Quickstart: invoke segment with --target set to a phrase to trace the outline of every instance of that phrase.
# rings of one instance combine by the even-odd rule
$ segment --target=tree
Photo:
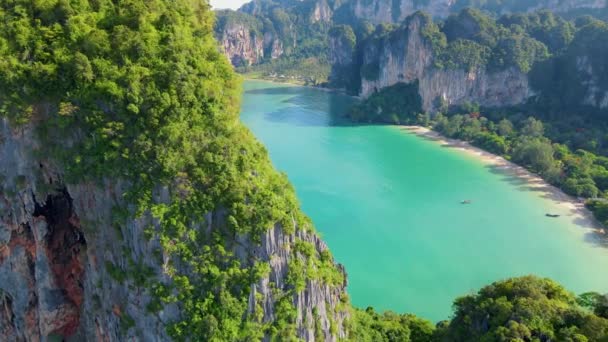
[[[473,143],[478,146],[484,149],[493,153],[501,155],[507,153],[508,149],[508,144],[504,138],[493,133],[484,132],[475,136]]]
[[[545,139],[541,138],[533,138],[523,137],[514,145],[512,156],[514,161],[523,165],[528,165],[535,171],[541,174],[543,174],[552,168],[555,164],[554,153],[552,145]]]
[[[496,282],[483,288],[476,294],[458,298],[454,304],[455,312],[453,320],[436,335],[443,335],[443,341],[540,341],[544,340],[567,341],[594,341],[608,338],[608,321],[582,309],[577,303],[575,296],[553,281],[532,276],[527,276]]]
[[[544,133],[544,127],[542,122],[532,117],[528,117],[523,123],[521,130],[521,134],[528,137],[539,138],[537,137],[542,137]]]
[[[509,136],[513,134],[514,130],[513,124],[507,119],[503,118],[498,124],[497,128],[498,132],[501,136],[505,137]]]

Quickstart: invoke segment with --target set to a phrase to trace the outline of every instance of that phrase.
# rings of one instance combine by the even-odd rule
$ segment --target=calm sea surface
[[[457,297],[477,290],[482,286],[503,278],[530,274],[551,277],[577,293],[593,290],[608,293],[608,249],[597,244],[594,234],[553,201],[532,190],[523,183],[468,155],[387,126],[352,126],[340,118],[352,102],[351,98],[315,89],[248,80],[245,85],[241,119],[267,147],[275,167],[286,173],[295,187],[303,208],[330,247],[337,260],[345,265],[349,279],[348,291],[354,304],[360,307],[373,306],[380,310],[389,309],[400,312],[410,312],[436,321],[450,317],[452,301]],[[562,214],[556,219],[544,217],[547,212]],[[472,199],[472,205],[459,204],[464,199]]]

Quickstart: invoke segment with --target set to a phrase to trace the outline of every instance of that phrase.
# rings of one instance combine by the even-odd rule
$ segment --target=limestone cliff
[[[358,77],[358,71],[353,67],[354,63],[353,58],[355,55],[356,37],[351,27],[347,25],[338,25],[331,29],[329,33],[329,61],[332,66],[331,72],[329,79],[331,86],[337,88],[344,88],[357,81]]]
[[[579,73],[579,77],[581,78],[581,86],[586,90],[582,100],[583,104],[602,109],[608,108],[608,90],[605,85],[600,87],[600,78],[604,77],[602,73],[597,73],[594,69],[590,61],[588,56],[576,56],[576,66]]]
[[[445,17],[462,9],[468,7],[474,7],[482,9],[498,14],[504,14],[514,12],[529,12],[541,9],[548,9],[557,12],[564,12],[576,9],[593,10],[607,7],[605,0],[547,0],[524,2],[477,1],[473,0],[360,0],[350,0],[346,5],[351,15],[357,18],[369,21],[376,24],[381,23],[398,23],[417,11],[423,11],[430,14],[433,17]]]
[[[432,112],[438,100],[442,100],[451,105],[458,105],[467,102],[475,102],[485,106],[499,106],[520,104],[533,94],[528,84],[528,76],[515,68],[509,68],[505,70],[489,71],[483,68],[471,70],[442,68],[435,67],[432,45],[424,36],[423,30],[429,25],[429,18],[420,14],[416,14],[407,19],[403,26],[380,39],[373,41],[364,47],[363,56],[360,96],[366,97],[376,91],[400,82],[409,83],[418,80],[423,110]]]
[[[314,3],[314,7],[310,16],[310,20],[314,23],[315,22],[329,22],[331,19],[333,14],[333,10],[329,5],[327,0],[319,0]]]
[[[0,122],[0,328],[0,341],[45,341],[54,336],[74,341],[124,341],[128,340],[155,341],[169,340],[166,325],[180,317],[181,302],[163,305],[157,313],[149,308],[154,299],[148,285],[150,280],[163,284],[171,283],[165,268],[174,261],[163,251],[158,240],[146,238],[146,230],[157,223],[146,213],[139,218],[121,221],[114,211],[116,207],[130,208],[122,196],[128,184],[114,178],[88,183],[69,184],[65,181],[62,169],[45,155],[40,154],[40,142],[35,135],[36,123],[16,128],[3,118]],[[305,259],[293,246],[299,243],[309,243],[317,254],[324,253],[328,248],[314,233],[296,227],[294,234],[287,234],[277,224],[257,239],[239,235],[224,248],[232,251],[247,267],[252,257],[270,264],[270,272],[260,280],[250,284],[249,311],[262,316],[265,323],[276,319],[276,302],[285,296],[294,306],[297,313],[296,323],[298,336],[308,341],[319,340],[318,330],[324,332],[320,340],[332,342],[346,335],[343,324],[348,312],[345,304],[345,283],[333,285],[309,278],[302,290],[290,295],[292,287],[286,280],[293,259]],[[211,212],[194,224],[210,233],[219,230],[225,220],[221,212]],[[168,197],[171,189],[158,187],[154,195],[160,202]],[[146,277],[126,273],[143,273]]]
[[[264,56],[264,51],[263,47],[264,39],[244,25],[238,24],[224,29],[221,36],[217,38],[220,42],[222,50],[233,65],[238,66],[257,64]]]
[[[247,66],[257,64],[266,59],[275,59],[279,57],[284,53],[283,44],[276,31],[263,25],[261,21],[254,17],[245,13],[223,10],[216,13],[218,18],[215,29],[215,36],[219,43],[221,50],[231,62],[235,66]]]

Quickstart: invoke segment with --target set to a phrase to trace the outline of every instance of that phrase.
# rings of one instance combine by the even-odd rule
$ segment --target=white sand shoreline
[[[463,152],[475,157],[484,163],[493,166],[509,175],[520,179],[532,190],[540,192],[542,196],[552,199],[555,202],[562,208],[568,210],[571,218],[576,219],[579,226],[586,228],[605,235],[604,227],[596,220],[591,212],[585,208],[584,203],[573,197],[566,194],[558,188],[549,184],[540,177],[524,168],[509,161],[502,157],[471,145],[467,142],[459,140],[447,138],[436,132],[428,128],[419,126],[400,126],[400,130],[412,134],[431,140],[435,141],[440,144]]]

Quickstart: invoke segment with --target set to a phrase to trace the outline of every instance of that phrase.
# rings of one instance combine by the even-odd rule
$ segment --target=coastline
[[[344,89],[338,89],[309,85],[294,83],[292,82],[282,81],[275,79],[258,78],[252,77],[248,77],[244,74],[239,74],[244,81],[256,81],[272,83],[278,84],[295,87],[300,87],[313,89],[322,91],[326,92],[335,93],[345,96],[351,97],[357,99],[361,97],[347,94]]]
[[[565,193],[560,189],[548,183],[539,176],[524,168],[500,156],[491,153],[480,148],[476,147],[465,141],[444,137],[439,133],[428,128],[420,126],[399,126],[400,131],[416,135],[422,138],[434,141],[444,146],[460,151],[476,158],[485,164],[490,165],[494,167],[501,172],[517,178],[526,184],[531,190],[539,192],[543,196],[552,200],[560,207],[570,212],[569,217],[577,220],[577,224],[582,227],[606,236],[606,229],[598,222],[590,211],[585,207],[583,203],[576,198]]]

